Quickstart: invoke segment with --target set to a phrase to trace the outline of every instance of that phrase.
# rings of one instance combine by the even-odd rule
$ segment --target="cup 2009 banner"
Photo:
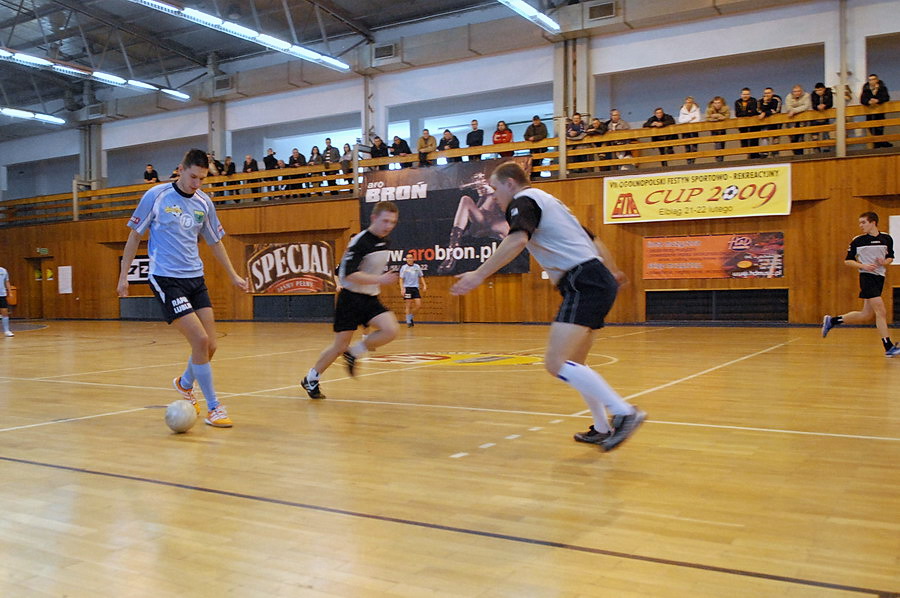
[[[280,294],[325,293],[336,291],[334,249],[334,243],[330,241],[316,241],[309,243],[301,243],[255,244],[246,246],[246,263],[251,292],[258,294]]]
[[[394,201],[399,209],[399,223],[391,234],[391,257],[388,265],[397,267],[403,263],[406,255],[412,253],[416,261],[428,275],[453,275],[473,270],[489,258],[509,231],[509,227],[488,183],[493,170],[505,161],[515,160],[529,173],[531,157],[452,163],[442,166],[371,171],[365,174],[360,201],[360,215],[362,227],[368,226],[372,209],[378,201]],[[524,251],[499,272],[504,273],[524,273],[529,271],[528,251]]]
[[[604,224],[620,224],[638,222],[706,219],[782,215],[791,214],[791,171],[790,164],[741,167],[604,178]]]
[[[779,278],[784,276],[784,232],[761,232],[759,233],[661,237],[645,237],[643,245],[643,279],[734,278]]]

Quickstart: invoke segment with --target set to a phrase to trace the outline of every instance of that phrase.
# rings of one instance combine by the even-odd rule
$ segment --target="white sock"
[[[359,358],[365,355],[368,351],[365,341],[361,340],[350,348],[349,351],[353,357]]]
[[[7,316],[2,316],[2,325],[4,332],[8,332],[10,331],[9,324],[9,317]]]
[[[598,432],[609,429],[605,407],[615,415],[629,415],[635,412],[635,408],[623,400],[619,394],[615,392],[601,376],[587,366],[568,361],[560,368],[557,375],[560,379],[569,384],[579,391],[587,403],[594,418],[594,427]]]
[[[319,374],[316,370],[315,368],[311,368],[306,376],[308,381],[314,381],[319,379]]]

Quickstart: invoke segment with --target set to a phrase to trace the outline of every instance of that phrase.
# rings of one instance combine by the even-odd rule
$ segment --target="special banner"
[[[737,278],[778,278],[784,276],[784,232],[765,232],[759,233],[710,235],[706,236],[649,237],[643,239],[643,279]]]
[[[334,272],[334,243],[327,241],[316,241],[309,243],[256,244],[247,246],[246,254],[247,270],[250,274],[249,281],[252,294],[291,294],[336,292]]]
[[[399,209],[399,223],[391,234],[391,256],[389,265],[398,267],[409,253],[413,254],[416,262],[430,275],[452,275],[473,270],[489,258],[509,231],[509,227],[488,183],[494,168],[510,159],[452,163],[442,166],[371,171],[365,174],[362,188],[364,195],[360,199],[360,214],[362,226],[368,226],[373,206],[380,201],[394,201]],[[524,273],[529,271],[528,251],[524,251],[498,272],[505,273]],[[529,172],[531,157],[511,158]]]
[[[604,178],[604,224],[639,222],[789,215],[791,207],[791,164],[768,165],[615,177]]]

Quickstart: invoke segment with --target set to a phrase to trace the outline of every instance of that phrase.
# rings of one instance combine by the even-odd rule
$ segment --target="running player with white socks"
[[[599,445],[606,451],[613,449],[629,438],[646,417],[645,413],[623,400],[600,375],[584,364],[594,339],[594,331],[604,326],[604,319],[614,302],[619,284],[624,278],[605,246],[586,231],[567,207],[556,198],[540,190],[531,188],[528,176],[517,163],[507,162],[494,169],[490,184],[510,226],[510,231],[490,258],[474,271],[459,275],[451,290],[454,295],[463,295],[474,289],[527,248],[558,288],[564,298],[552,326],[544,366],[552,374],[578,390],[591,410],[594,423],[587,432],[574,434],[575,440]],[[611,422],[607,410],[613,415]]]

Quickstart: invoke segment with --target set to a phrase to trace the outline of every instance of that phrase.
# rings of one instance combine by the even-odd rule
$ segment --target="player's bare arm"
[[[451,295],[463,295],[473,290],[487,278],[518,256],[528,243],[528,234],[523,231],[515,231],[504,238],[493,254],[480,267],[473,271],[457,275],[457,281],[451,288]]]

